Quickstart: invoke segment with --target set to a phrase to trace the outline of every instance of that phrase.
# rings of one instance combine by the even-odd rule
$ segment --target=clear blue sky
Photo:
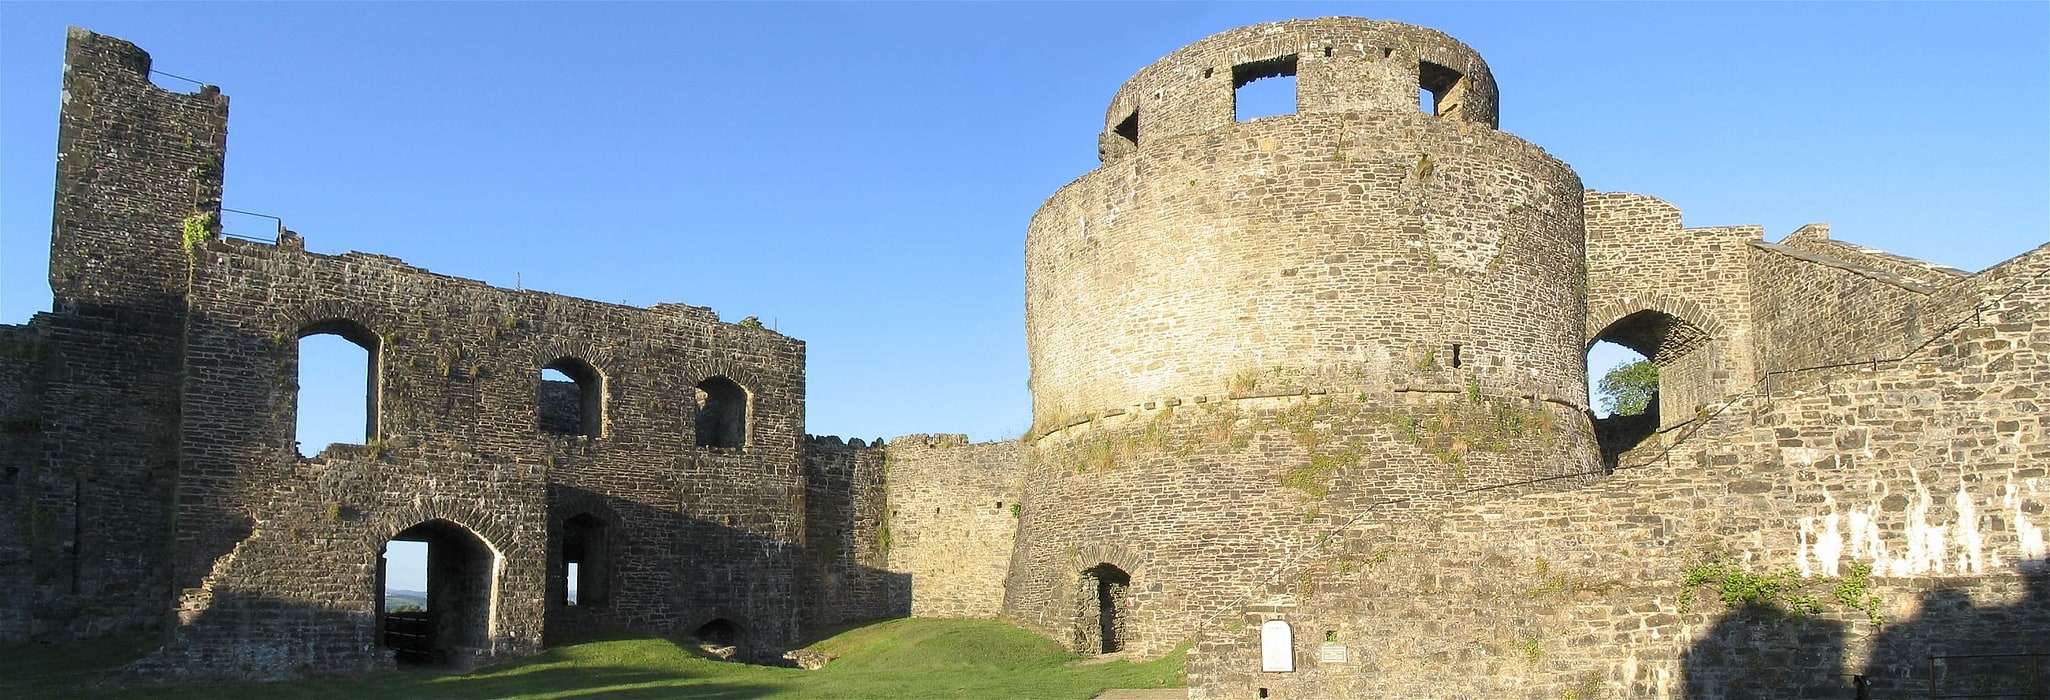
[[[1502,88],[1502,126],[1574,165],[1590,188],[1651,193],[1683,206],[1689,225],[1763,224],[1773,240],[1810,221],[1830,221],[1838,238],[1978,270],[2044,242],[2050,219],[2050,4],[1960,4],[742,4],[7,4],[0,7],[0,318],[15,324],[49,305],[46,259],[64,25],[125,37],[153,53],[157,69],[219,85],[232,98],[226,206],[279,215],[317,251],[371,250],[446,274],[641,306],[669,300],[714,307],[727,321],[754,315],[809,344],[809,431],[869,438],[915,432],[964,432],[979,440],[1015,436],[1029,423],[1022,316],[1022,243],[1027,219],[1049,193],[1095,166],[1095,138],[1108,98],[1131,73],[1181,45],[1236,25],[1343,13],[1434,26],[1470,43],[1488,59]],[[229,230],[265,234],[268,221],[230,217]]]

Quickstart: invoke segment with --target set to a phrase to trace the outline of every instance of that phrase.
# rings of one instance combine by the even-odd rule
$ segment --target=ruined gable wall
[[[907,435],[890,440],[886,445],[888,501],[886,551],[889,571],[908,578],[912,616],[990,618],[1000,614],[1022,506],[1023,480],[1021,446],[1017,441],[970,444],[964,435]]]
[[[641,309],[509,289],[433,274],[379,255],[312,255],[289,233],[275,245],[229,240],[209,242],[199,253],[192,297],[184,449],[187,477],[181,480],[180,577],[189,588],[205,580],[211,592],[188,595],[184,606],[213,610],[232,600],[331,601],[343,613],[369,615],[375,586],[358,563],[397,528],[364,534],[323,514],[356,511],[378,523],[416,513],[426,495],[468,493],[479,521],[453,520],[471,530],[499,532],[515,541],[490,541],[504,559],[500,630],[491,655],[521,654],[537,645],[544,612],[551,629],[628,626],[686,632],[715,617],[741,625],[755,654],[796,635],[796,570],[802,530],[802,344],[769,331],[721,324],[709,310],[675,305]],[[361,324],[375,361],[376,436],[365,447],[332,446],[317,460],[301,460],[293,447],[297,339],[335,318]],[[542,366],[566,356],[586,361],[603,377],[603,430],[597,437],[556,435],[541,430]],[[559,532],[565,519],[585,512],[604,520],[611,564],[607,605],[564,608]],[[749,391],[749,441],[739,449],[695,445],[694,384],[713,376],[729,377]],[[373,488],[342,487],[316,495],[276,485],[308,483],[327,462],[343,474],[367,473]],[[381,655],[371,640],[344,636],[332,647],[285,653],[276,665],[283,670],[327,654]],[[226,625],[248,643],[264,643],[263,634],[228,615],[189,614],[195,627]],[[248,548],[251,541],[277,542],[280,528],[313,532],[311,548]],[[324,564],[310,568],[250,561],[251,556],[288,556]],[[197,649],[213,631],[189,629],[180,633]],[[336,597],[325,590],[340,585],[360,593]]]
[[[1624,457],[1624,469],[1593,487],[1506,498],[1487,493],[1415,521],[1367,522],[1340,535],[1324,559],[1266,591],[1267,598],[1206,630],[1189,662],[1196,697],[1251,697],[1264,687],[1273,698],[1486,696],[1491,697],[1756,697],[1852,693],[1850,673],[1865,675],[1876,698],[2008,688],[2028,678],[2027,661],[1951,660],[1949,675],[1930,686],[1929,657],[1989,653],[2050,653],[2050,557],[2043,540],[2050,527],[2050,422],[2039,393],[2050,373],[2050,248],[2041,248],[1972,278],[1949,295],[1946,318],[1963,322],[1905,361],[1813,371],[1826,376],[1804,391],[1765,394],[1730,406],[1674,446],[1648,445]],[[1687,610],[1679,604],[1688,567],[1717,558],[1746,571],[1806,576],[1822,612],[1800,619],[1726,607],[1712,585],[1696,586]],[[1295,628],[1295,674],[1260,674],[1258,624],[1268,619],[1285,619]],[[1834,597],[1855,561],[1874,568],[1867,588],[1884,627]],[[1327,629],[1348,656],[1342,664],[1318,662]]]

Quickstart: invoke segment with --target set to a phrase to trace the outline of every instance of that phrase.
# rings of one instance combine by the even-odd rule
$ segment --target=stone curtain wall
[[[43,341],[38,328],[30,326],[0,325],[0,587],[17,592],[9,603],[0,606],[0,640],[16,641],[40,637],[38,608],[63,598],[61,549],[51,504],[37,502],[39,497],[50,497],[61,476],[41,467],[40,435],[43,411],[40,393]]]
[[[1140,657],[1163,655],[1192,638],[1206,623],[1261,595],[1269,578],[1291,567],[1327,530],[1361,513],[1396,519],[1418,511],[1424,497],[1484,485],[1523,482],[1538,464],[1549,478],[1523,488],[1562,488],[1600,470],[1588,421],[1579,407],[1470,396],[1457,390],[1401,392],[1394,398],[1299,388],[1170,402],[1089,421],[1038,440],[1029,454],[1024,517],[1007,587],[1006,616],[1081,651],[1087,649],[1089,625],[1078,617],[1077,582],[1085,570],[1105,562],[1132,575],[1126,614],[1126,648]]]
[[[1817,223],[1804,226],[1776,243],[1777,246],[1828,256],[1868,270],[1889,273],[1929,287],[1943,287],[1957,281],[1969,273],[1946,266],[1896,255],[1882,251],[1831,239],[1829,224]]]
[[[814,436],[807,439],[804,455],[806,474],[806,573],[802,578],[805,625],[813,628],[855,622],[909,616],[911,593],[907,576],[887,571],[888,555],[882,544],[887,511],[886,452],[880,440],[872,446],[857,438],[846,442],[835,436]]]
[[[1852,697],[1853,674],[1865,676],[1874,698],[2011,688],[2029,673],[2027,660],[1952,659],[1944,679],[1928,678],[1930,656],[2050,652],[2050,557],[2044,546],[2050,507],[2050,419],[2039,404],[2050,363],[2050,248],[2042,248],[1943,291],[1947,318],[1963,322],[1901,362],[1878,356],[1870,366],[1824,369],[1808,390],[1741,399],[1670,448],[1650,443],[1623,457],[1624,469],[1598,484],[1577,490],[1448,501],[1441,510],[1413,520],[1366,523],[1339,536],[1324,559],[1267,591],[1267,599],[1206,630],[1189,663],[1199,697],[1352,697]],[[1716,562],[1758,574],[1782,573],[1805,584],[1820,612],[1799,618],[1720,602],[1716,584],[1682,586],[1691,568]],[[1283,618],[1296,628],[1297,673],[1259,674],[1258,623]],[[1858,579],[1857,564],[1873,571],[1849,606],[1837,599],[1838,585]],[[1318,662],[1326,630],[1347,653],[1344,663]]]
[[[908,578],[910,614],[921,617],[995,618],[1000,614],[1020,516],[1023,484],[1021,446],[1017,441],[970,444],[964,435],[906,435],[887,443],[888,504],[883,541],[890,572]]]
[[[1925,339],[1920,314],[1934,288],[1883,270],[1865,267],[1827,254],[1755,242],[1750,258],[1756,317],[1761,332],[1756,334],[1761,370],[1769,372],[1900,356]],[[1925,332],[1941,331],[1940,325]]]

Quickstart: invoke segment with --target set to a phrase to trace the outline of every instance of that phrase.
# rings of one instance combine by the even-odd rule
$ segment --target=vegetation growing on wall
[[[1829,610],[1827,603],[1834,603],[1836,610],[1861,612],[1874,625],[1884,624],[1884,616],[1879,612],[1880,598],[1869,590],[1870,565],[1860,562],[1852,563],[1846,576],[1840,578],[1805,577],[1794,571],[1756,572],[1741,569],[1720,557],[1685,567],[1679,601],[1679,611],[1688,612],[1697,598],[1697,589],[1712,585],[1716,598],[1729,607],[1747,607],[1793,616],[1823,613]]]
[[[193,251],[197,246],[213,237],[218,220],[217,215],[211,212],[204,212],[191,215],[185,218],[182,223],[182,240],[184,248],[188,253]]]

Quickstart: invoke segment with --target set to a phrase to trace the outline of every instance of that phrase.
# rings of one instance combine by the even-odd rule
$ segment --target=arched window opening
[[[746,444],[749,398],[746,390],[728,378],[715,376],[699,383],[696,387],[696,445],[706,447],[738,448]]]
[[[379,563],[379,607],[380,639],[400,663],[460,667],[466,666],[488,648],[496,554],[483,540],[466,528],[444,520],[432,520],[396,533],[384,546]]]
[[[582,360],[574,358],[562,358],[545,365],[542,371],[538,399],[539,424],[542,431],[555,434],[597,437],[602,435],[604,414],[604,398],[603,379],[593,366]]]
[[[1080,578],[1079,598],[1081,603],[1078,650],[1107,654],[1115,653],[1124,649],[1127,638],[1127,597],[1131,583],[1130,574],[1111,564],[1103,563],[1083,571]]]
[[[298,453],[303,457],[312,457],[331,444],[366,444],[377,437],[378,410],[378,337],[360,325],[346,320],[333,319],[305,326],[300,332],[297,344],[297,389],[293,399],[296,413],[295,438]]]
[[[609,605],[610,556],[606,521],[587,513],[572,517],[564,521],[561,534],[562,554],[561,584],[566,593],[565,602],[569,605],[588,607]]]
[[[693,636],[707,644],[718,646],[739,646],[744,639],[743,629],[737,624],[724,618],[715,618],[701,625],[693,632]]]
[[[1298,55],[1290,54],[1277,58],[1237,65],[1233,69],[1234,104],[1235,120],[1244,121],[1263,117],[1296,114],[1298,105],[1297,80]]]

